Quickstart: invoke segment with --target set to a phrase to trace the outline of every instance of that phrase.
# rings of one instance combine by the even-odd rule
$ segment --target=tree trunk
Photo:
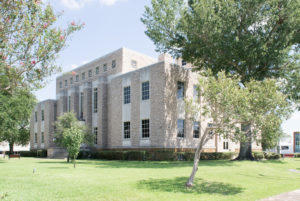
[[[70,159],[70,157],[68,153],[67,159],[67,163],[69,163]]]
[[[9,142],[9,154],[13,154],[14,143],[13,142]]]
[[[73,160],[74,168],[76,168],[76,158],[74,156]]]
[[[249,125],[242,124],[242,131],[244,131],[246,136],[246,141],[244,142],[240,142],[240,148],[238,157],[234,160],[255,160],[253,156],[252,155],[252,138],[251,129],[251,125],[247,124]]]
[[[200,156],[202,151],[203,146],[202,145],[202,139],[200,143],[199,144],[199,145],[196,150],[194,158],[194,162],[192,172],[188,180],[185,185],[187,187],[192,187],[194,179],[195,176],[198,169],[198,165],[200,160]]]

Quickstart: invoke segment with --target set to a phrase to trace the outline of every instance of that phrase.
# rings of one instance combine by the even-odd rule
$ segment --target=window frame
[[[35,132],[34,135],[34,143],[37,144],[37,132]]]
[[[200,136],[200,122],[198,121],[194,121],[193,124],[193,138],[199,138]],[[197,128],[199,129],[194,129]]]
[[[177,81],[177,99],[184,99],[185,93],[185,86],[184,88],[185,83],[180,81]]]
[[[94,88],[93,93],[93,112],[96,113],[98,112],[98,88]]]
[[[100,71],[100,69],[98,65],[96,68],[96,75],[98,75]]]
[[[185,120],[183,119],[177,119],[177,138],[184,138],[185,134],[184,135],[185,127]]]
[[[142,94],[141,94],[143,102],[145,100],[149,100],[150,98],[150,82],[148,81],[144,81],[146,82],[142,82],[141,86],[142,90]],[[148,84],[147,86],[143,86],[146,84]],[[147,87],[149,88],[146,88]]]
[[[41,132],[41,144],[44,144],[45,140],[44,142],[44,132]]]
[[[107,63],[103,64],[103,72],[107,72],[108,70]]]
[[[81,77],[82,75],[82,80],[85,80],[85,72],[82,72]]]
[[[88,77],[91,78],[92,76],[92,72],[91,68],[88,72]]]
[[[41,121],[44,121],[44,110],[41,110]]]
[[[131,86],[127,86],[123,87],[123,104],[130,104],[131,102]]]
[[[112,68],[115,68],[116,66],[116,60],[112,60]]]
[[[143,139],[147,139],[150,138],[150,119],[142,119],[141,122],[141,136]]]
[[[78,82],[79,82],[79,75],[76,75],[75,77],[75,81]]]
[[[98,143],[98,127],[94,127],[93,129],[94,139],[94,144],[97,145]]]
[[[131,136],[130,130],[131,130],[130,126],[131,128],[130,123],[130,121],[125,121],[127,122],[123,122],[123,139],[127,140],[125,139],[130,139],[131,138],[130,134]]]

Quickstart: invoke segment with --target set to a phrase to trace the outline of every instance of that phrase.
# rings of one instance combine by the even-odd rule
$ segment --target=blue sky
[[[69,23],[73,21],[78,22],[84,22],[85,26],[82,30],[74,34],[70,41],[68,41],[68,47],[61,52],[57,61],[62,67],[63,72],[69,71],[76,67],[88,62],[121,47],[125,47],[145,54],[156,58],[159,53],[155,52],[155,47],[152,41],[144,34],[145,28],[140,19],[144,11],[144,6],[150,4],[150,0],[53,0],[49,1],[57,12],[64,11],[58,22],[59,27],[64,27]],[[55,79],[58,74],[48,79],[46,87],[35,92],[39,101],[50,99],[55,99]],[[283,128],[286,133],[290,134],[294,131],[300,131],[300,112],[295,112],[288,121],[283,124]]]

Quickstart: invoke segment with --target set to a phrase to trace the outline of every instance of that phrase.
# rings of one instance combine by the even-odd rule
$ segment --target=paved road
[[[260,200],[261,201],[300,201],[300,188],[299,190],[291,191],[293,192],[283,193],[279,195],[275,196],[274,196]]]

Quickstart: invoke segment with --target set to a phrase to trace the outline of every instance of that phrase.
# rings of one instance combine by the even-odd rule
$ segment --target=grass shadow
[[[285,164],[288,162],[279,159],[277,160],[264,160],[258,161],[259,163],[270,164]]]
[[[233,184],[225,183],[221,182],[207,181],[200,179],[195,179],[194,184],[192,188],[187,188],[183,186],[186,182],[188,178],[186,177],[178,177],[174,179],[154,179],[142,180],[138,182],[137,187],[137,188],[142,189],[144,189],[154,191],[161,191],[178,193],[200,194],[205,194],[203,193],[210,194],[233,195],[235,195],[243,192],[244,188],[232,185]]]
[[[48,167],[48,169],[69,169],[69,167]]]

